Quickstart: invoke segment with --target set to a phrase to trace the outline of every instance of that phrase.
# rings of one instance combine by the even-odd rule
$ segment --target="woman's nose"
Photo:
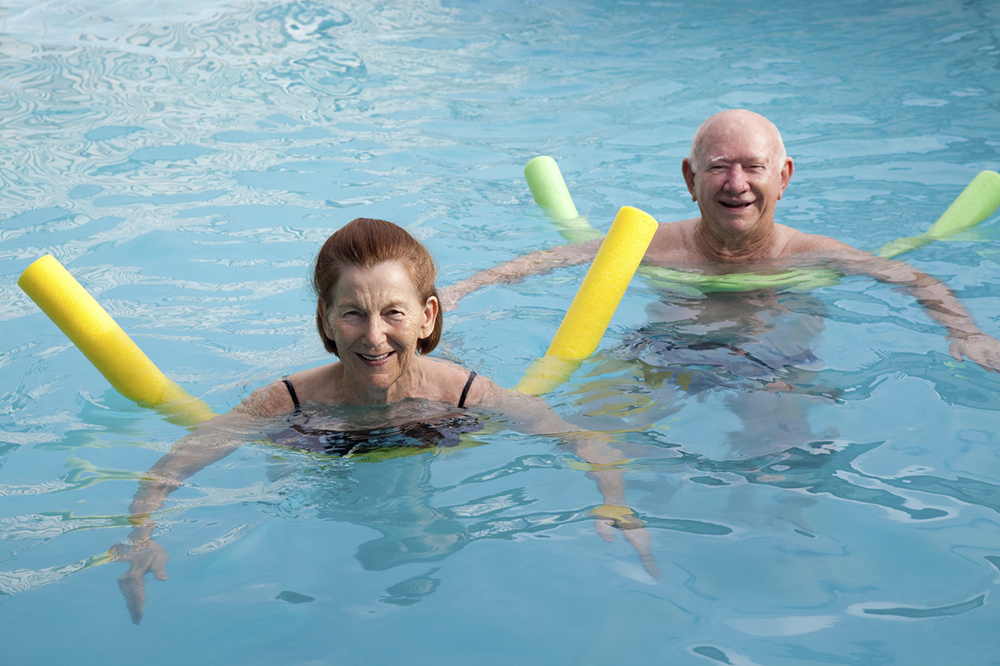
[[[366,326],[364,338],[367,343],[374,347],[382,343],[386,338],[384,325],[379,317],[371,317]]]

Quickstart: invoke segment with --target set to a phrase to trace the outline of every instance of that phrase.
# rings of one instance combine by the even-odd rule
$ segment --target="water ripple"
[[[190,13],[181,20],[121,24],[120,19],[93,20],[105,10],[96,6],[83,11],[91,20],[62,25],[53,40],[37,44],[10,36],[0,42],[0,58],[4,63],[0,100],[5,167],[0,178],[10,210],[37,208],[39,204],[77,186],[101,184],[109,196],[136,194],[151,187],[168,185],[177,191],[194,184],[201,190],[204,172],[187,181],[174,167],[178,160],[193,162],[211,154],[216,183],[232,187],[225,177],[227,168],[264,168],[276,158],[251,146],[226,145],[222,152],[188,137],[208,137],[238,128],[258,128],[256,110],[263,99],[289,116],[313,116],[330,101],[336,106],[361,92],[358,81],[366,76],[365,63],[355,51],[341,46],[338,31],[352,22],[349,13],[305,2],[217,7],[192,22]],[[42,11],[8,9],[6,25],[9,32],[31,34],[31,26],[45,22],[53,7]],[[322,138],[324,134],[298,135],[299,142]],[[128,172],[131,182],[124,191],[119,177]],[[185,142],[196,147],[180,151]]]
[[[191,548],[187,551],[189,555],[201,555],[211,553],[232,543],[240,539],[255,523],[245,523],[233,528],[217,538]]]
[[[82,529],[101,528],[128,525],[125,520],[94,516],[80,517],[73,516],[71,511],[38,514],[28,514],[0,519],[0,539],[14,540],[27,539],[50,539],[66,533]]]

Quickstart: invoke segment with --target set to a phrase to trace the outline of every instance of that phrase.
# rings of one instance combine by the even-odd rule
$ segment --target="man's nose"
[[[745,172],[739,164],[735,164],[730,166],[727,172],[727,177],[725,185],[726,190],[739,193],[745,191],[748,186],[748,181]]]

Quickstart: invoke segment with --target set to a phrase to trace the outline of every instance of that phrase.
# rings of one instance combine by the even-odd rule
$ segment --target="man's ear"
[[[783,194],[789,183],[794,171],[794,163],[792,158],[786,156],[780,175],[781,183],[781,188],[778,197],[779,201],[781,199]]]
[[[689,158],[684,158],[682,162],[682,173],[693,202],[697,202],[695,187],[695,177],[694,170],[690,162]]]

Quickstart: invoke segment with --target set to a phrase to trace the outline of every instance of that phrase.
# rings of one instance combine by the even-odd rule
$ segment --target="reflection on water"
[[[648,322],[626,336],[622,345],[600,355],[602,363],[575,392],[583,414],[606,429],[616,428],[608,418],[625,418],[634,427],[647,427],[677,412],[687,399],[703,400],[707,392],[719,393],[726,407],[741,420],[742,428],[729,434],[730,457],[745,458],[797,446],[816,438],[808,425],[808,411],[813,405],[835,402],[843,388],[828,381],[821,371],[822,361],[814,353],[824,329],[826,305],[819,296],[793,293],[783,294],[765,290],[749,292],[716,292],[696,298],[674,298],[668,294],[646,307]],[[605,374],[613,376],[611,380],[591,379]]]
[[[381,460],[375,463],[320,457],[304,458],[293,457],[287,462],[273,464],[267,472],[273,483],[280,484],[282,499],[274,508],[280,514],[291,518],[309,515],[325,520],[346,522],[371,528],[380,533],[380,538],[361,543],[356,556],[366,570],[378,571],[413,563],[440,561],[480,539],[512,539],[516,536],[554,529],[571,522],[591,520],[590,510],[600,502],[595,489],[591,503],[572,510],[553,512],[528,510],[536,501],[514,476],[537,469],[565,469],[567,461],[555,454],[522,458],[495,470],[484,471],[459,482],[463,486],[491,482],[504,477],[503,488],[458,504],[442,505],[440,497],[447,497],[456,486],[440,486],[433,482],[434,453],[414,449],[412,455]]]

